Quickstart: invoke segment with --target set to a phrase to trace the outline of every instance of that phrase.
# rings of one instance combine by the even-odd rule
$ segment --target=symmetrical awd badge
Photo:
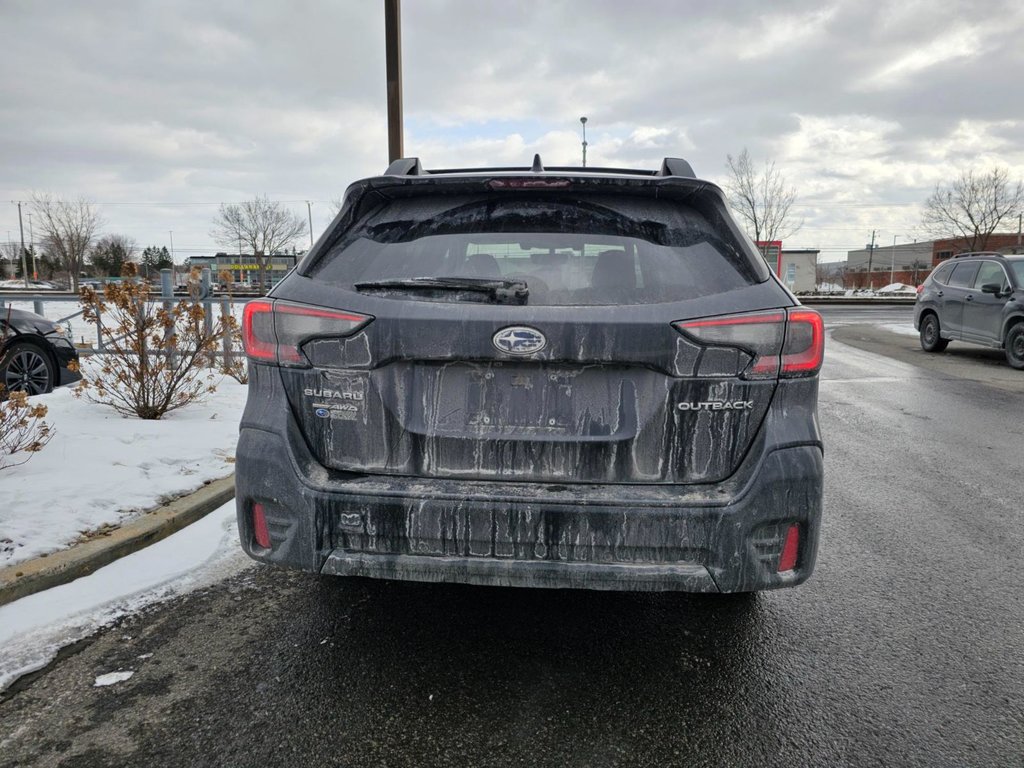
[[[546,345],[546,338],[542,333],[532,328],[520,326],[513,326],[498,331],[492,338],[493,345],[500,351],[514,355],[529,355],[541,351]]]

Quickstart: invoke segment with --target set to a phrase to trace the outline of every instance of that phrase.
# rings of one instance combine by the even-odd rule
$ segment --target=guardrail
[[[911,306],[916,303],[916,297],[905,296],[887,297],[882,296],[868,297],[846,296],[799,296],[797,297],[804,305],[820,305],[879,306],[906,305]]]
[[[8,303],[32,303],[34,312],[60,325],[67,327],[71,321],[83,315],[84,309],[81,305],[81,295],[70,292],[36,292],[6,290],[0,293],[0,316]],[[194,300],[204,305],[204,322],[207,331],[212,331],[215,308],[219,305],[221,318],[231,314],[233,306],[241,306],[259,296],[212,295],[209,270],[204,268],[200,283],[200,297]],[[170,270],[162,270],[160,290],[147,304],[161,304],[166,309],[171,309],[177,301],[192,300],[187,296],[174,294]],[[95,345],[86,346],[76,345],[81,355],[108,354],[104,337],[104,327],[102,315],[96,311],[95,328]],[[79,306],[78,310],[69,314],[46,311],[46,304]],[[233,355],[230,338],[225,338],[219,356],[229,363]],[[105,335],[110,339],[110,334],[108,330]],[[117,341],[124,337],[114,337]],[[53,317],[54,313],[62,316]]]

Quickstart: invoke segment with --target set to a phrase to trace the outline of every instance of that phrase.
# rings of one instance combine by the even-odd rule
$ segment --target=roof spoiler
[[[663,161],[661,168],[658,174],[660,176],[673,176],[691,178],[697,178],[690,163],[684,159],[678,158],[666,157]]]
[[[626,169],[600,168],[586,168],[572,169],[590,173],[640,173],[663,177],[673,177],[697,178],[689,161],[681,158],[666,157],[663,161],[660,170],[656,172],[646,171],[634,171]],[[392,161],[383,175],[388,176],[420,176],[443,171],[424,171],[419,158],[401,158]],[[517,171],[537,173],[543,173],[545,170],[539,154],[535,154],[532,166],[528,168],[495,168],[465,169],[476,171],[486,171],[490,170],[504,172]],[[560,172],[571,169],[564,168],[560,167],[551,169]]]

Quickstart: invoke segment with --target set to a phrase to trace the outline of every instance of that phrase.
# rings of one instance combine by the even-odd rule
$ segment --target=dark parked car
[[[823,354],[823,320],[788,293],[732,219],[719,188],[695,178],[688,162],[667,158],[660,171],[544,168],[536,157],[533,167],[426,172],[416,159],[395,161],[384,175],[352,184],[337,218],[300,264],[265,298],[247,303],[242,324],[251,377],[237,452],[236,495],[241,546],[256,560],[327,574],[495,585],[738,592],[797,585],[812,574],[822,509],[822,445],[816,417],[818,376]]]
[[[70,383],[82,378],[78,372],[68,367],[77,368],[78,356],[77,351],[60,326],[40,315],[30,312],[6,307],[0,309],[0,383],[6,391],[24,391],[31,395],[48,393],[56,386]]]
[[[915,328],[919,330],[921,346],[926,352],[944,351],[952,339],[1004,350],[1008,362],[1013,368],[1024,369],[1024,256],[1006,256],[996,253],[966,253],[946,262],[935,269],[922,285],[915,306]]]

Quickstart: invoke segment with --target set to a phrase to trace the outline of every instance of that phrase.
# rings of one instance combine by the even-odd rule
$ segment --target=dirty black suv
[[[935,269],[920,288],[915,307],[915,327],[919,330],[921,347],[928,352],[943,352],[952,339],[1004,350],[1008,363],[1016,369],[1024,369],[1024,256],[1006,256],[996,253],[966,253],[946,262]]]
[[[823,321],[789,294],[733,221],[718,187],[695,178],[686,161],[667,158],[659,171],[543,167],[539,156],[529,168],[426,171],[415,158],[395,161],[382,176],[353,183],[333,224],[269,297],[247,303],[242,324],[251,377],[237,453],[237,512],[242,547],[256,560],[327,574],[494,585],[739,592],[797,585],[810,575],[815,561],[822,505],[822,446],[816,416],[818,376],[823,354]]]

